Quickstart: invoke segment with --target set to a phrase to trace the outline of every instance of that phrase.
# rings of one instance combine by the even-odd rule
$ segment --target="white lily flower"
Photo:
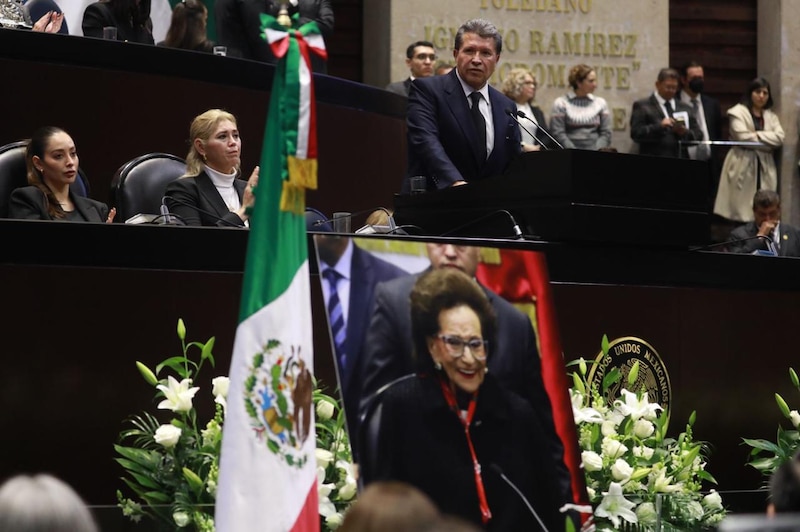
[[[319,400],[316,406],[316,413],[318,420],[322,421],[326,421],[331,419],[334,413],[334,405],[326,400]]]
[[[673,484],[673,477],[667,476],[665,468],[660,468],[657,473],[651,473],[650,481],[652,486],[652,491],[663,493],[671,493],[680,491],[684,488],[681,483]]]
[[[225,376],[220,376],[212,379],[212,393],[215,398],[215,402],[221,405],[226,412],[227,406],[226,400],[228,393],[230,383],[230,379]]]
[[[611,482],[607,493],[606,491],[602,500],[595,512],[595,516],[607,518],[611,520],[615,528],[619,528],[621,519],[633,523],[637,523],[638,519],[636,514],[632,510],[636,505],[632,502],[627,500],[622,493],[622,488],[619,483]]]
[[[796,410],[792,410],[789,415],[791,422],[795,428],[800,428],[800,413]]]
[[[640,457],[644,458],[648,460],[652,458],[654,454],[654,449],[649,447],[643,446],[634,446],[632,450],[634,457]]]
[[[593,451],[582,451],[581,456],[583,466],[585,470],[591,472],[601,470],[603,466],[603,462],[602,457]]]
[[[625,460],[621,459],[617,459],[611,468],[612,477],[616,480],[623,483],[628,480],[629,480],[634,471],[632,467]]]
[[[154,438],[155,442],[168,449],[174,447],[179,441],[182,430],[179,428],[170,424],[165,424],[158,427],[154,434]]]
[[[192,409],[192,399],[200,387],[191,387],[192,379],[184,379],[179,382],[173,377],[169,376],[167,385],[160,384],[156,387],[164,394],[165,398],[158,406],[159,409],[168,409],[174,412],[187,412]]]
[[[655,420],[657,417],[658,410],[662,410],[662,407],[656,403],[649,403],[647,394],[643,394],[641,400],[637,394],[622,388],[621,393],[623,399],[618,399],[615,403],[616,408],[625,416],[630,416],[634,421],[642,417],[649,420]]]
[[[601,425],[601,432],[603,436],[608,437],[614,436],[618,435],[616,428],[618,424],[611,420],[604,420]]]
[[[575,423],[580,423],[584,422],[589,423],[603,423],[603,417],[597,410],[593,408],[583,406],[583,395],[579,392],[574,390],[570,390],[571,396],[571,401]]]

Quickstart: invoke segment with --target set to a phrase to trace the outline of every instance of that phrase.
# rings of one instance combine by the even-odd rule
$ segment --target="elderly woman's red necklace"
[[[482,521],[484,525],[488,523],[492,517],[491,511],[486,498],[481,472],[481,466],[477,458],[471,438],[469,428],[475,412],[477,392],[473,393],[466,413],[462,413],[458,406],[454,393],[445,381],[440,376],[439,381],[443,394],[448,405],[455,413],[464,428],[466,438],[473,463],[475,483],[479,501]]]

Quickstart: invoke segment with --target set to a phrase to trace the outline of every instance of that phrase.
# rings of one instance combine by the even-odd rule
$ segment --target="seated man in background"
[[[432,43],[425,41],[418,41],[408,46],[406,53],[406,64],[410,71],[409,77],[402,81],[392,82],[385,87],[386,90],[393,92],[402,96],[408,96],[411,84],[414,79],[433,76],[434,72],[433,66],[436,59],[436,54]]]
[[[767,514],[771,516],[777,513],[783,513],[787,512],[796,513],[800,512],[800,456],[796,453],[791,459],[777,468],[770,479],[769,488],[769,498],[770,502],[767,509]]]
[[[736,253],[752,253],[758,250],[770,250],[769,239],[774,245],[777,255],[795,257],[800,256],[800,244],[797,229],[780,221],[780,197],[776,192],[768,190],[758,190],[754,196],[753,203],[754,222],[749,222],[735,229],[731,232],[729,240],[734,242],[728,245],[728,251]]]

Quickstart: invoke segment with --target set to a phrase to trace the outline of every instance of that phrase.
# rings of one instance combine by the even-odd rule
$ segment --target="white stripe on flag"
[[[299,63],[299,76],[300,88],[297,131],[298,129],[297,140],[296,157],[299,159],[307,159],[311,115],[311,72],[305,61],[301,60]]]
[[[269,449],[266,440],[280,441],[273,429],[280,426],[269,423],[270,417],[262,406],[269,404],[273,390],[271,368],[281,364],[281,383],[289,401],[301,378],[292,378],[297,368],[292,362],[304,361],[309,375],[313,374],[313,351],[308,264],[306,260],[296,273],[288,289],[276,299],[240,323],[237,329],[230,375],[230,386],[222,447],[215,519],[217,532],[285,532],[291,529],[300,513],[310,490],[316,488],[315,430],[313,402],[307,411],[309,432],[299,448],[293,448],[286,442],[279,443],[281,452],[289,454],[295,459],[306,459],[302,467],[289,465],[285,457]],[[253,367],[254,355],[263,351],[269,340],[278,340],[281,345],[267,354],[261,368]],[[302,414],[291,403],[286,411],[292,415],[295,433],[300,432]],[[245,406],[248,397],[255,397],[259,403],[258,419],[253,418]],[[254,396],[247,393],[245,382],[255,376]]]

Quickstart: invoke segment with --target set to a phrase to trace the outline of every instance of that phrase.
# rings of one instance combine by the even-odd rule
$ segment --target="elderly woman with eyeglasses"
[[[382,406],[376,448],[371,450],[376,470],[370,474],[369,480],[396,480],[412,484],[428,495],[443,513],[458,515],[489,530],[538,530],[542,528],[522,500],[502,478],[503,473],[520,489],[549,530],[563,530],[565,521],[558,511],[562,505],[555,464],[542,440],[542,424],[529,403],[501,386],[487,370],[487,361],[495,344],[495,313],[486,295],[474,279],[454,268],[440,268],[420,277],[410,295],[412,331],[418,373],[390,385],[377,399]]]

